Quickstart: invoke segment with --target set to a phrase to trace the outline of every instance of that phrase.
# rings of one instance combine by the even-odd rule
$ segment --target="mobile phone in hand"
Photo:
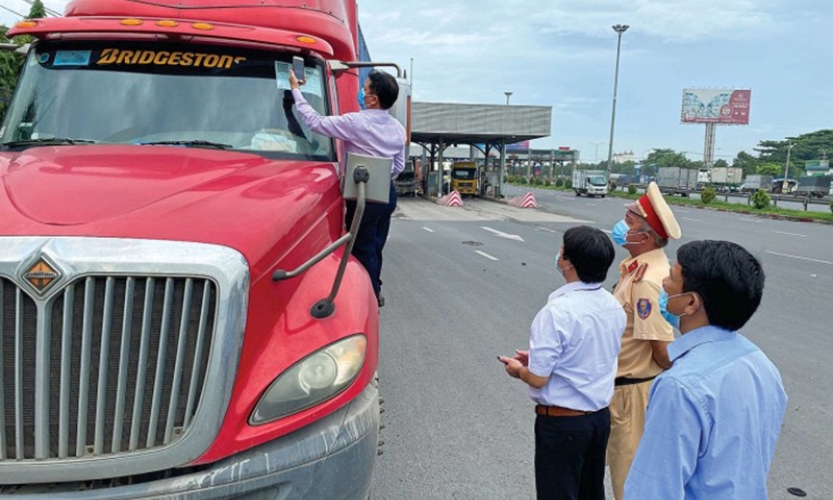
[[[292,69],[295,76],[298,79],[299,83],[305,83],[305,67],[303,58],[294,55],[293,60]]]

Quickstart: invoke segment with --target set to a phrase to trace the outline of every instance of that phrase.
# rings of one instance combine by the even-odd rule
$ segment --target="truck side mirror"
[[[19,45],[12,43],[0,43],[0,52],[13,52],[24,55],[29,52],[30,44],[28,43],[23,45]]]

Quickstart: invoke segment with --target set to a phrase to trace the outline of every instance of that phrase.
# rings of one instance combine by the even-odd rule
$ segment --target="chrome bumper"
[[[90,490],[90,483],[72,483],[28,485],[8,493],[22,499],[42,500],[46,498],[97,500],[173,499],[180,500],[232,499],[239,500],[365,500],[370,492],[377,449],[380,418],[378,390],[374,381],[353,402],[331,415],[307,427],[271,442],[216,463],[207,470],[174,478],[133,485]]]

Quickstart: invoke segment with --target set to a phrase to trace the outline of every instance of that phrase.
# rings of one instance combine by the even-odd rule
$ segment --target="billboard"
[[[532,142],[527,140],[512,144],[506,144],[506,151],[524,151],[530,149],[530,143]]]
[[[751,90],[721,89],[685,89],[683,93],[681,119],[681,123],[712,123],[730,125],[748,125],[751,99]]]

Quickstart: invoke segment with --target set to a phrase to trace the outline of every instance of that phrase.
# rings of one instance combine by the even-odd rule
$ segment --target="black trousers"
[[[381,290],[380,278],[382,266],[382,252],[388,237],[390,226],[391,216],[396,208],[397,198],[395,187],[391,180],[390,189],[390,202],[386,204],[367,202],[352,253],[362,264],[368,273],[375,293],[378,299]],[[356,212],[356,201],[347,200],[345,222],[348,231]]]
[[[566,417],[537,416],[535,424],[535,468],[537,500],[605,500],[604,480],[606,448],[610,432],[610,411],[606,408],[590,415]]]

